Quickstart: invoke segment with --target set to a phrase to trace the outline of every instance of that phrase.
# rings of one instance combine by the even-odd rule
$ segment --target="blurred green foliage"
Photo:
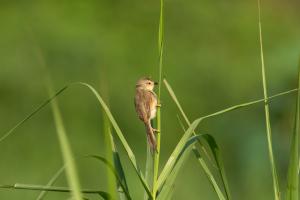
[[[122,1],[118,0],[56,1],[31,1],[0,1],[0,132],[4,133],[47,98],[41,65],[44,59],[57,90],[69,82],[80,81],[92,84],[103,94],[107,95],[110,107],[140,163],[145,163],[146,147],[146,139],[143,126],[137,118],[133,107],[134,86],[137,79],[146,75],[158,78],[157,32],[159,12],[159,1]],[[232,105],[263,97],[262,88],[258,36],[258,14],[256,1],[244,0],[221,1],[197,0],[186,1],[180,0],[165,0],[165,43],[164,74],[174,89],[187,114],[193,119]],[[263,105],[258,105],[204,122],[198,131],[213,134],[221,148],[233,199],[273,199],[270,165],[268,157]],[[62,164],[62,159],[49,106],[15,133],[0,144],[0,184],[22,183],[45,184]],[[262,22],[269,95],[296,87],[297,63],[300,50],[299,1],[265,0],[262,5]],[[88,154],[104,155],[102,112],[98,104],[89,92],[79,87],[74,87],[59,97],[59,103],[73,150],[76,155],[82,186],[87,188],[106,189],[105,168],[94,161],[83,157]],[[295,95],[290,95],[276,100],[271,105],[271,119],[276,163],[278,165],[281,187],[285,189],[289,146],[289,140],[292,130]],[[217,198],[207,179],[192,156],[177,180],[174,199],[213,199]],[[162,97],[162,155],[161,159],[162,165],[183,133],[175,117],[179,112],[163,88]],[[0,199],[32,199],[37,196],[38,192],[1,190]],[[125,155],[122,160],[127,166],[127,176],[130,181],[128,186],[140,187],[136,176]],[[47,199],[65,199],[69,195],[50,193]],[[143,194],[132,190],[134,199],[141,199]],[[66,185],[65,176],[56,185]],[[121,154],[124,150],[118,146]],[[99,198],[91,196],[91,200]]]

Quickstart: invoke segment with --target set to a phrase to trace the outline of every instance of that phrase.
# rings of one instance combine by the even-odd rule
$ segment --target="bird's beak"
[[[158,82],[154,82],[154,85],[158,85]]]

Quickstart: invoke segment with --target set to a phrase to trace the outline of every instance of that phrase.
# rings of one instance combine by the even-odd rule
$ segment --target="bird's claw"
[[[152,132],[160,133],[160,130],[156,129],[151,129],[154,131]]]
[[[161,104],[157,104],[156,107],[161,107]]]

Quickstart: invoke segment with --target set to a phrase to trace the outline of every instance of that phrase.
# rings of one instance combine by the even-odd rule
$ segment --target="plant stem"
[[[260,0],[258,0],[259,21],[258,26],[259,24],[259,38],[260,46],[261,64],[262,74],[263,86],[264,96],[265,102],[264,100],[265,106],[265,113],[266,125],[268,144],[269,156],[272,170],[273,184],[275,200],[280,200],[280,193],[279,188],[278,177],[275,163],[274,159],[272,143],[272,134],[270,121],[269,106],[267,90],[266,76],[265,69],[264,59],[263,48],[262,36],[261,17],[261,11]]]
[[[161,92],[162,73],[163,61],[163,56],[164,36],[163,31],[164,33],[163,22],[164,21],[163,14],[164,0],[160,0],[160,15],[159,22],[158,41],[159,61],[159,74],[158,93],[158,104],[160,104]],[[157,128],[159,131],[156,137],[157,145],[157,150],[158,151],[154,152],[153,161],[154,166],[153,169],[153,183],[152,192],[153,200],[157,199],[156,198],[157,188],[157,182],[159,166],[160,150],[160,146],[161,126],[161,111],[159,106],[157,109]]]

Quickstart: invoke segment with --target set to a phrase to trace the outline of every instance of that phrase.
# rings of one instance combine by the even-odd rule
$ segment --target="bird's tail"
[[[145,123],[146,130],[148,143],[150,144],[151,150],[153,152],[158,150],[156,149],[157,147],[156,139],[154,134],[153,129],[151,125],[150,121],[147,123]]]

